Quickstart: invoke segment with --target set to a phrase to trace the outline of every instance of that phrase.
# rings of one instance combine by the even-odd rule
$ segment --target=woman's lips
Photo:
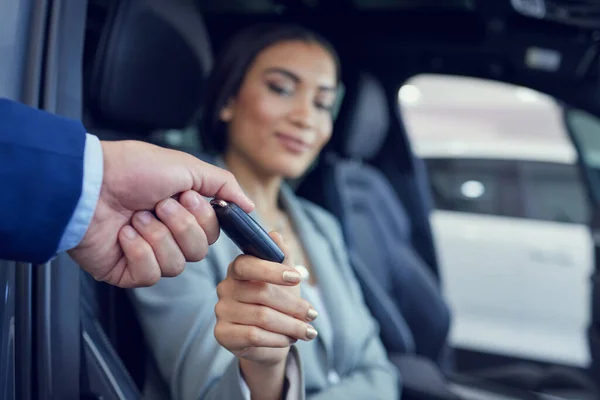
[[[303,141],[292,136],[287,135],[279,133],[277,133],[276,136],[279,141],[284,148],[288,151],[295,154],[300,154],[310,149],[309,145]]]

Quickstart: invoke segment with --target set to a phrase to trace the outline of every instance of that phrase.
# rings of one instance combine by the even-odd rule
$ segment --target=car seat
[[[390,321],[381,324],[382,338],[389,352],[414,353],[442,363],[450,321],[450,312],[442,296],[436,277],[412,245],[411,221],[386,177],[363,160],[374,157],[381,147],[387,135],[390,121],[386,98],[382,88],[367,75],[357,75],[349,84],[339,118],[343,131],[336,130],[329,146],[314,169],[303,180],[297,193],[332,211],[341,220],[345,237],[354,257],[360,257],[368,266],[367,270],[359,272],[368,304],[376,318],[381,321]],[[382,293],[386,293],[394,306],[385,308]],[[408,329],[389,329],[390,322],[400,328],[404,325],[404,320]],[[392,332],[403,332],[400,336]],[[380,286],[380,292],[373,289]]]
[[[84,99],[85,127],[102,140],[140,140],[189,152],[202,158],[198,147],[169,143],[165,137],[157,134],[169,130],[183,130],[191,124],[200,107],[205,80],[213,64],[212,51],[204,23],[193,1],[183,0],[121,0],[112,1],[98,37],[97,43],[92,40],[86,44]],[[102,327],[106,337],[116,350],[138,388],[142,389],[146,374],[146,365],[149,357],[141,328],[125,291],[94,280],[84,272],[82,286],[85,313],[96,327]]]
[[[385,143],[390,124],[390,113],[385,91],[380,83],[371,75],[359,72],[346,79],[346,94],[331,142],[314,168],[301,182],[297,190],[298,194],[332,211],[341,221],[354,269],[365,295],[365,301],[381,327],[381,338],[392,359],[400,369],[406,389],[418,398],[423,398],[429,379],[442,386],[446,376],[470,385],[481,384],[487,380],[495,380],[503,385],[494,388],[514,385],[517,389],[540,390],[547,386],[548,371],[527,365],[500,368],[468,377],[455,374],[447,348],[447,339],[450,323],[450,314],[433,271],[414,249],[412,239],[411,221],[395,189],[385,175],[366,161],[375,157]],[[553,391],[562,395],[573,395],[565,389],[576,388],[575,395],[579,398],[594,398],[595,388],[593,384],[573,371],[554,370],[554,382],[562,382],[562,389]],[[435,398],[453,398],[441,388]]]

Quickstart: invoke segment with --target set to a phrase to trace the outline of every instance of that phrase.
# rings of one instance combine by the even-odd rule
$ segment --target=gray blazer
[[[399,378],[395,368],[389,361],[378,335],[378,327],[364,303],[361,291],[350,267],[340,227],[332,215],[313,204],[296,197],[290,188],[284,187],[281,192],[281,203],[288,213],[303,243],[318,281],[333,330],[331,335],[320,334],[313,342],[298,342],[292,355],[300,355],[300,365],[306,398],[315,400],[386,399],[395,400],[399,398]],[[243,400],[238,380],[240,373],[237,359],[228,351],[220,346],[212,334],[215,324],[214,306],[217,302],[216,285],[225,278],[228,266],[241,252],[224,233],[210,249],[207,257],[200,262],[189,264],[181,275],[175,278],[163,279],[153,287],[134,289],[130,292],[154,360],[151,368],[158,376],[147,380],[151,386],[145,389],[149,397],[160,397],[157,377],[168,385],[169,396],[175,400],[210,399]],[[332,383],[328,376],[333,369],[340,378],[337,383]],[[318,318],[312,323],[319,332],[321,327]],[[260,217],[252,212],[253,217],[260,223]]]

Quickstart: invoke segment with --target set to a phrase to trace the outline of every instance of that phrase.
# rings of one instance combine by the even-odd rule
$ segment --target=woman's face
[[[331,110],[335,100],[337,79],[334,59],[326,50],[316,43],[297,41],[288,41],[275,44],[263,50],[256,58],[248,70],[238,93],[221,112],[220,118],[228,124],[228,153],[243,157],[247,163],[256,168],[262,174],[294,178],[304,173],[330,138],[333,124]]]

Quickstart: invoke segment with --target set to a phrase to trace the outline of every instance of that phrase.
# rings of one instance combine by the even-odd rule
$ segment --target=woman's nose
[[[316,111],[314,106],[311,101],[306,100],[302,99],[297,101],[291,113],[291,119],[294,124],[302,129],[310,129],[314,127],[316,116]]]

